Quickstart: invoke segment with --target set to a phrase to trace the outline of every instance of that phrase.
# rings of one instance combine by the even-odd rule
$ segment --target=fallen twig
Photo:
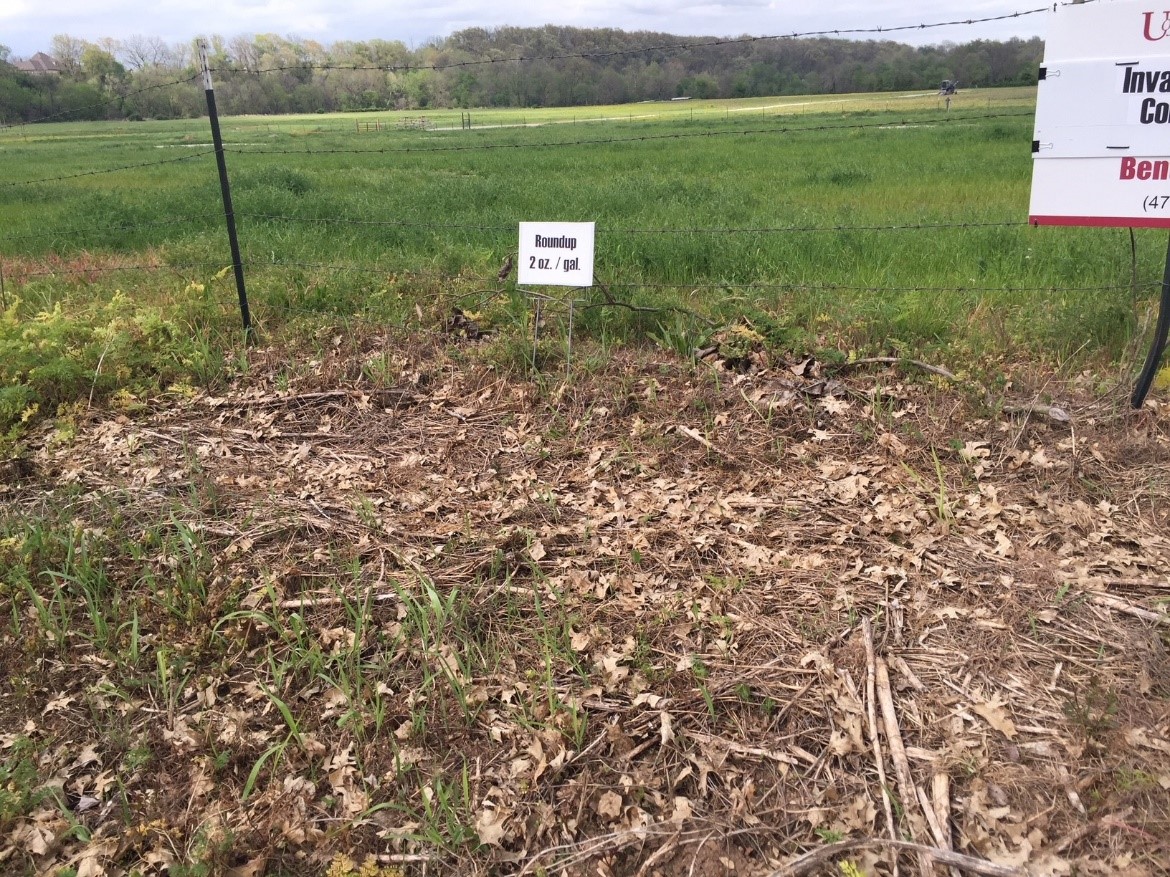
[[[846,840],[818,848],[795,858],[779,869],[771,873],[768,877],[802,877],[811,873],[838,856],[871,846],[883,846],[898,850],[910,851],[939,863],[985,877],[1024,877],[1024,872],[1018,868],[996,864],[979,858],[947,850],[935,848],[916,843],[880,838]]]
[[[881,790],[881,797],[890,839],[897,840],[897,828],[894,820],[884,765],[884,759],[881,748],[876,717],[876,665],[871,622],[869,617],[864,617],[862,624],[867,660],[866,691],[866,704],[868,727],[873,749],[875,765]],[[892,866],[894,877],[898,875],[897,859],[895,855]]]
[[[726,456],[723,452],[715,446],[705,437],[695,429],[680,424],[676,426],[677,431],[701,445],[710,451],[722,457]]]
[[[868,364],[900,364],[908,365],[956,382],[960,380],[955,374],[943,367],[934,365],[918,360],[901,357],[867,357],[836,365],[840,369],[850,368]]]
[[[1093,604],[1147,621],[1159,624],[1170,624],[1170,615],[1164,612],[1159,612],[1142,608],[1114,596],[1099,592],[1088,592],[1089,599]]]
[[[908,821],[918,835],[923,834],[922,820],[913,815],[912,809],[918,795],[909,766],[896,714],[887,666],[883,659],[876,659],[876,682],[878,698],[881,707],[887,742],[897,777],[904,811]],[[932,877],[933,869],[928,857],[920,851],[918,855],[920,873],[925,877]]]
[[[600,291],[604,300],[600,302],[592,302],[582,306],[580,310],[589,310],[604,307],[619,307],[637,313],[667,313],[671,312],[687,316],[705,324],[709,327],[713,327],[717,324],[699,314],[685,308],[674,306],[655,307],[636,305],[626,302],[616,300],[606,285],[596,280],[594,288]]]
[[[1014,414],[1023,414],[1027,416],[1034,414],[1040,414],[1058,422],[1069,422],[1071,418],[1065,409],[1055,406],[1035,402],[1026,404],[1005,404],[1002,409],[1005,413]]]
[[[728,751],[739,755],[759,757],[794,766],[803,763],[797,758],[790,755],[772,750],[749,746],[724,738],[711,735],[700,731],[684,730],[683,735],[699,743],[725,747]]]

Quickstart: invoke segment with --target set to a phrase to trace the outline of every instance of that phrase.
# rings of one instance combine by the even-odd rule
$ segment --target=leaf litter
[[[1030,417],[1027,397],[994,408],[954,384],[878,362],[837,375],[817,361],[695,366],[627,350],[559,385],[499,373],[434,338],[353,339],[290,374],[285,351],[258,351],[238,384],[135,414],[93,410],[66,439],[47,427],[29,454],[31,474],[2,483],[8,614],[0,647],[9,680],[0,691],[0,742],[8,791],[0,790],[0,867],[12,874],[160,875],[194,863],[223,874],[924,874],[1160,874],[1170,869],[1170,615],[1170,407],[1155,403],[1130,416],[1069,380],[1057,416]],[[394,378],[375,384],[354,365],[375,354],[396,365]]]

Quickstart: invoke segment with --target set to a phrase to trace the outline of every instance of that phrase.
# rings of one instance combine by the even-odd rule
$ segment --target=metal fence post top
[[[205,40],[200,40],[198,44],[201,69],[201,73],[205,91],[213,91],[213,85],[208,58],[208,47]]]

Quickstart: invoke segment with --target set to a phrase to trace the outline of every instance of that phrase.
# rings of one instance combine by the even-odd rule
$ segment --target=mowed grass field
[[[712,329],[752,315],[778,340],[825,336],[848,349],[945,350],[954,361],[1021,347],[1057,359],[1074,352],[1118,358],[1153,298],[1162,254],[1158,235],[1120,230],[1039,229],[1026,226],[1033,89],[965,91],[950,102],[929,93],[660,102],[613,107],[542,110],[471,110],[469,130],[460,111],[224,119],[223,129],[250,302],[257,328],[271,339],[291,324],[361,318],[387,325],[438,326],[456,305],[477,315],[480,327],[523,334],[528,304],[497,271],[517,246],[517,224],[533,220],[590,221],[597,223],[596,285],[575,329],[580,336],[622,340],[654,338],[680,351],[702,345]],[[239,341],[239,319],[215,163],[206,119],[172,122],[49,124],[0,130],[0,259],[5,275],[6,332],[0,419],[5,425],[80,397],[101,398],[127,384],[135,392],[177,380],[205,381],[222,369],[222,351]]]

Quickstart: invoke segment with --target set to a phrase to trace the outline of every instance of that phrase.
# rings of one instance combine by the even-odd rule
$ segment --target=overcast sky
[[[268,33],[312,39],[324,43],[375,38],[401,40],[411,46],[468,27],[563,25],[661,31],[681,35],[760,35],[849,28],[890,27],[994,16],[1043,7],[1037,0],[968,0],[962,3],[927,4],[905,0],[873,0],[869,2],[816,3],[805,0],[729,0],[723,3],[706,3],[695,0],[563,0],[549,3],[538,0],[253,0],[55,0],[0,0],[0,41],[18,57],[49,49],[52,35],[62,33],[96,42],[101,36],[121,39],[134,35],[158,36],[169,42],[187,41],[199,34],[235,35]],[[916,44],[991,38],[1027,37],[1043,33],[1046,15],[1038,14],[992,24],[963,25],[891,34],[892,38]]]

